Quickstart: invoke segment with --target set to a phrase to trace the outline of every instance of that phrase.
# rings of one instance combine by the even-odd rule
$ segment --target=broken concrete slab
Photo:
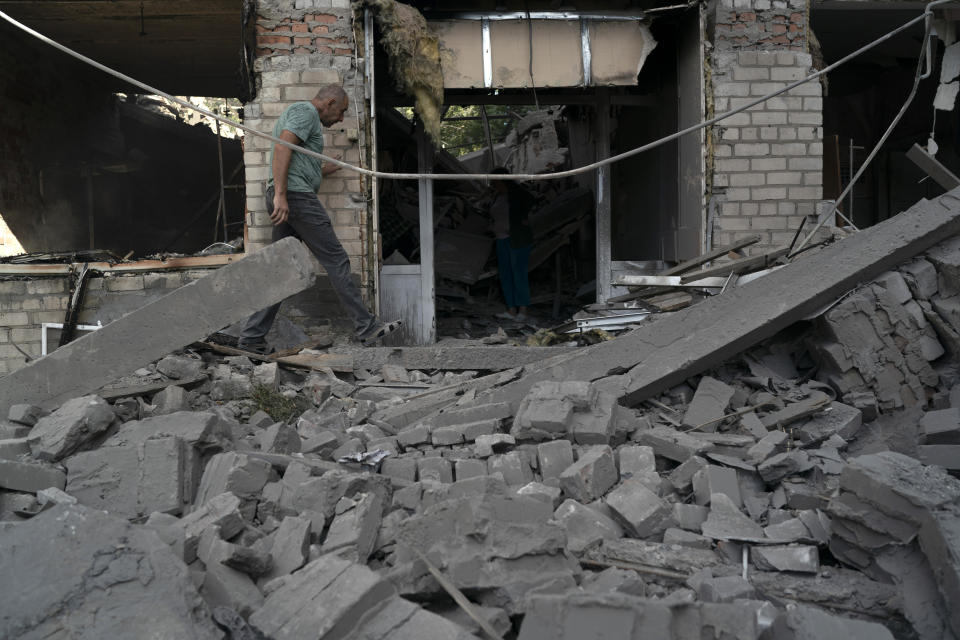
[[[95,638],[168,637],[189,640],[206,640],[220,635],[190,578],[186,567],[154,532],[103,512],[78,505],[59,505],[3,533],[4,542],[0,547],[0,573],[5,576],[17,576],[18,589],[6,589],[0,604],[0,636],[7,638],[72,637]],[[37,547],[37,541],[43,539],[49,546]]]
[[[706,568],[719,567],[725,564],[724,560],[713,550],[700,549],[627,538],[623,538],[616,540],[605,540],[600,547],[589,552],[586,557],[610,563],[630,563],[685,574],[691,574]]]
[[[682,463],[694,456],[700,455],[714,449],[714,445],[710,443],[696,438],[688,433],[667,427],[655,427],[651,429],[641,431],[634,435],[634,439],[639,443],[651,447],[657,455]]]
[[[48,412],[38,406],[29,404],[15,404],[10,407],[8,411],[8,421],[30,427],[35,425],[39,419],[45,416]]]
[[[954,503],[945,508],[929,512],[925,518],[919,534],[920,546],[927,558],[944,601],[947,605],[950,626],[955,634],[960,634],[960,610],[955,606],[960,600],[960,505]]]
[[[38,420],[36,424],[31,430],[29,438],[34,457],[46,461],[58,461],[77,450],[106,431],[116,418],[110,405],[96,394],[70,399],[52,413]]]
[[[918,437],[923,444],[960,444],[960,408],[949,408],[925,413],[918,423]]]
[[[920,526],[927,514],[960,499],[960,480],[953,478],[941,469],[925,465],[915,459],[899,453],[887,451],[882,453],[864,455],[850,459],[840,478],[840,488],[853,493],[861,500],[887,515]]]
[[[934,465],[944,469],[956,475],[960,470],[960,444],[953,444],[947,445],[919,445],[917,448],[917,455],[920,460],[928,465]]]
[[[923,200],[902,213],[833,244],[814,255],[801,256],[788,265],[742,286],[672,314],[670,323],[650,323],[612,341],[603,342],[573,353],[530,365],[528,375],[487,395],[489,401],[508,401],[516,404],[538,381],[571,379],[594,380],[614,375],[601,386],[618,396],[625,405],[633,406],[719,364],[817,310],[860,283],[870,280],[960,231],[960,191],[955,190],[932,200]]]
[[[117,377],[163,357],[259,310],[311,286],[315,278],[315,263],[305,245],[293,238],[287,238],[223,267],[150,303],[95,331],[91,332],[0,380],[0,410],[7,410],[11,405],[25,403],[52,408],[71,398],[90,392],[110,382]]]
[[[427,611],[413,603],[396,596],[388,599],[381,608],[362,620],[351,636],[368,640],[421,640],[429,638],[441,638],[445,640],[477,640],[477,636],[473,634],[461,625],[448,619],[447,615],[441,616]],[[502,610],[475,606],[481,614],[498,611],[506,618]],[[457,619],[462,619],[465,624],[477,624],[464,613]],[[507,617],[506,628],[510,626]]]
[[[821,640],[825,638],[843,638],[847,640],[894,640],[893,634],[881,624],[834,615],[815,607],[798,605],[787,610],[783,615],[779,616],[773,627],[773,637],[777,640]]]
[[[557,481],[562,473],[574,463],[573,449],[569,440],[562,439],[544,442],[537,445],[537,454],[539,470],[544,481],[552,479]]]
[[[698,385],[694,396],[683,417],[682,426],[688,429],[701,427],[707,431],[716,431],[721,422],[721,418],[726,414],[730,401],[734,394],[734,388],[712,377],[704,376]]]
[[[249,617],[250,626],[266,636],[278,640],[297,640],[305,638],[335,640],[349,637],[366,614],[378,608],[382,602],[396,593],[392,586],[372,571],[333,554],[326,554],[311,562],[299,571],[287,577],[269,593],[262,607]]]

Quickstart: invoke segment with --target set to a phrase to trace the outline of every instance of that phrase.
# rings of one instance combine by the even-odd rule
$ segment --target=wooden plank
[[[74,267],[78,268],[86,263],[90,269],[105,272],[115,273],[157,271],[172,269],[182,269],[202,267],[217,267],[241,260],[246,254],[228,254],[224,255],[172,258],[164,261],[156,260],[144,260],[127,263],[114,264],[105,262],[100,262],[64,264],[0,264],[0,275],[13,275],[17,274],[36,275],[68,275]]]
[[[787,254],[788,249],[784,248],[775,251],[730,262],[681,276],[681,282],[685,284],[697,280],[719,276],[726,276],[732,274],[740,274],[750,271],[766,268],[779,258]]]
[[[354,372],[354,362],[352,357],[348,355],[335,353],[317,354],[300,353],[298,354],[278,358],[274,361],[281,365],[314,370],[321,370],[328,369],[338,372]]]
[[[151,394],[172,386],[179,386],[188,387],[206,380],[207,376],[203,374],[184,380],[174,380],[141,385],[114,388],[102,389],[95,393],[105,400],[111,400],[126,397],[141,396]]]

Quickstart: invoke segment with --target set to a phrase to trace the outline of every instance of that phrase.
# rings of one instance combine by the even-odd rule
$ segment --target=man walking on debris
[[[352,320],[357,338],[363,343],[369,345],[398,328],[400,320],[382,324],[364,305],[359,289],[352,278],[349,258],[335,234],[329,217],[317,194],[323,177],[338,170],[337,166],[323,166],[323,161],[276,143],[271,152],[271,174],[266,192],[268,212],[274,225],[272,240],[276,241],[292,235],[303,241],[325,269],[341,303]],[[294,103],[284,110],[274,128],[273,136],[319,153],[323,152],[323,126],[331,126],[342,121],[349,104],[349,98],[343,89],[336,85],[326,85],[321,88],[312,100]],[[269,353],[273,349],[265,340],[280,307],[278,303],[251,315],[240,335],[239,348],[260,353]]]

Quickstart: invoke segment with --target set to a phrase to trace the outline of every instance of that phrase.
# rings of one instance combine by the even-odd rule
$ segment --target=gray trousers
[[[352,277],[349,258],[334,231],[329,217],[318,197],[311,193],[288,192],[289,217],[287,221],[274,227],[272,238],[274,242],[293,235],[305,243],[326,271],[341,304],[352,320],[356,333],[361,334],[375,325],[376,320],[363,303],[360,291]],[[266,336],[272,326],[281,303],[277,303],[251,315],[240,335],[240,339],[249,340],[261,339]],[[272,187],[267,190],[266,201],[269,213],[273,211],[274,191]]]

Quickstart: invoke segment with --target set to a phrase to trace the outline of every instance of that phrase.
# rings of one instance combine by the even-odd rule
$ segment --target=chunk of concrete
[[[272,468],[268,462],[251,458],[241,453],[229,452],[215,455],[209,460],[202,476],[196,498],[196,502],[201,504],[219,494],[229,492],[240,497],[251,497],[260,493],[270,477]]]
[[[30,427],[35,425],[39,419],[47,415],[47,411],[35,405],[25,404],[15,404],[10,407],[8,411],[8,421]]]
[[[739,509],[743,504],[736,470],[728,467],[723,467],[716,465],[708,465],[694,473],[692,484],[697,504],[704,506],[709,505],[712,494],[721,493],[726,494]]]
[[[50,465],[39,463],[19,462],[21,461],[0,459],[0,488],[8,490],[34,493],[52,487],[63,490],[66,485],[66,475],[59,469]]]
[[[100,511],[77,505],[58,505],[3,533],[3,543],[0,547],[0,575],[17,577],[17,589],[8,589],[0,602],[0,636],[7,638],[73,637],[109,638],[163,637],[202,640],[220,635],[190,578],[186,567],[153,531]],[[38,547],[37,540],[47,543]]]
[[[513,448],[516,443],[515,439],[512,435],[499,433],[488,435],[480,435],[476,437],[474,448],[475,455],[479,458],[488,458],[493,455],[507,452]]]
[[[816,574],[819,570],[819,556],[817,547],[807,545],[785,546],[758,546],[752,548],[750,553],[752,560],[757,569],[775,571],[786,571]]]
[[[445,640],[477,640],[477,636],[470,632],[462,625],[449,619],[449,615],[442,616],[427,611],[413,603],[400,597],[395,596],[388,599],[381,608],[360,622],[352,637],[368,640],[416,640],[432,638],[441,638]],[[509,620],[503,610],[474,606],[483,617],[486,612],[498,611],[505,620],[500,622],[510,629]],[[465,624],[478,625],[458,608],[454,613]]]
[[[740,576],[723,576],[707,578],[701,581],[697,589],[700,599],[706,602],[722,603],[727,602],[733,602],[740,599],[756,599],[756,592],[751,584]]]
[[[352,498],[342,498],[337,506],[336,513],[325,538],[321,551],[325,553],[346,549],[340,555],[365,564],[374,549],[383,514],[382,497],[374,493],[356,495]]]
[[[960,408],[949,408],[925,413],[918,423],[918,436],[923,444],[960,444]]]
[[[604,540],[617,539],[623,536],[623,529],[618,523],[596,510],[571,499],[567,499],[554,511],[554,519],[566,530],[567,540],[567,548],[574,553],[580,553],[597,546]]]
[[[960,481],[950,476],[941,468],[925,465],[915,459],[899,453],[886,451],[875,454],[869,454],[849,459],[840,479],[840,489],[852,492],[862,501],[876,508],[886,515],[918,525],[923,522],[926,514],[960,498]]]
[[[674,525],[671,515],[671,507],[643,485],[639,480],[627,480],[606,496],[605,501],[618,521],[631,536],[637,538],[648,538],[661,533],[669,527]]]
[[[757,467],[758,473],[765,482],[772,483],[782,480],[786,477],[806,472],[814,466],[806,452],[802,450],[793,450],[774,455],[768,458]]]
[[[700,532],[702,525],[706,520],[709,514],[709,510],[707,507],[693,504],[675,503],[672,506],[672,517],[677,526],[687,531],[696,532]]]
[[[543,480],[558,479],[562,473],[574,463],[573,449],[569,440],[559,439],[552,441],[544,442],[537,445],[537,455],[540,472]]]
[[[711,505],[710,512],[702,527],[702,534],[717,540],[750,541],[762,540],[764,536],[763,528],[740,511],[730,498],[724,494],[714,494],[711,498]]]
[[[517,451],[513,451],[508,453],[500,455],[495,455],[489,458],[487,462],[487,467],[490,474],[500,473],[503,477],[508,486],[521,486],[533,481],[534,477],[533,472],[526,458]]]
[[[655,427],[651,429],[642,431],[634,436],[639,444],[650,446],[654,450],[655,454],[680,463],[684,462],[691,457],[705,453],[715,448],[711,443],[701,440],[681,431],[667,427]]]
[[[700,427],[709,432],[716,431],[721,422],[720,418],[726,414],[730,401],[734,394],[734,388],[712,377],[704,376],[700,381],[693,399],[683,417],[682,424],[685,428]]]
[[[39,419],[29,435],[34,457],[46,461],[58,461],[74,452],[106,431],[115,419],[114,412],[108,403],[98,396],[92,395],[72,399],[66,402],[51,414]]]
[[[572,426],[575,410],[588,411],[596,399],[596,392],[587,381],[571,381],[555,382],[551,381],[534,385],[520,404],[515,417],[511,433],[517,439],[538,440],[554,439],[567,434]]]
[[[940,444],[938,445],[918,445],[917,450],[918,458],[926,464],[938,466],[955,475],[960,471],[960,444]]]
[[[457,482],[465,479],[487,475],[487,465],[484,460],[472,459],[463,459],[454,461],[454,475]]]
[[[671,484],[679,491],[683,492],[690,491],[692,487],[693,478],[699,470],[706,468],[708,464],[706,460],[699,456],[692,456],[672,470],[668,477]]]
[[[565,470],[560,476],[560,485],[566,495],[582,503],[587,503],[602,497],[618,480],[618,473],[615,464],[612,450],[609,446],[597,445],[590,448],[581,453],[580,459]]]
[[[312,561],[299,571],[285,578],[267,597],[262,607],[250,616],[249,622],[252,627],[267,637],[277,640],[298,640],[304,638],[331,640],[351,637],[354,630],[368,613],[374,611],[386,600],[396,594],[392,585],[367,568],[331,554],[326,554]]]
[[[748,449],[747,454],[747,459],[755,464],[760,464],[776,453],[782,451],[788,439],[787,434],[783,431],[775,430],[769,432]]]
[[[432,443],[436,446],[453,445],[474,442],[479,436],[489,436],[497,433],[500,425],[500,419],[488,419],[454,426],[439,427],[434,429],[431,434]]]
[[[825,638],[843,638],[847,640],[894,640],[894,635],[881,624],[837,616],[815,607],[797,604],[778,617],[772,629],[774,640],[821,640]]]
[[[276,423],[257,434],[257,440],[260,446],[261,451],[280,454],[301,453],[302,444],[300,436],[296,429],[289,425],[282,423]]]
[[[913,297],[922,300],[928,300],[938,293],[938,278],[936,270],[932,263],[922,258],[918,258],[900,266],[899,269],[912,293]]]
[[[239,498],[229,493],[225,493],[212,498],[191,513],[178,520],[174,526],[183,533],[184,547],[184,561],[190,563],[196,558],[197,550],[201,537],[206,530],[212,527],[218,527],[222,538],[230,539],[244,528],[244,521],[239,511],[240,503]]]
[[[22,456],[30,456],[31,450],[28,438],[0,439],[0,459],[18,461]]]
[[[551,505],[555,509],[559,506],[561,499],[561,490],[557,487],[552,487],[539,482],[530,482],[516,490],[517,495],[536,499]]]
[[[437,456],[417,458],[418,480],[431,480],[444,483],[453,483],[453,472],[451,462],[444,458]]]
[[[270,570],[261,576],[261,583],[265,583],[274,578],[288,575],[299,569],[306,563],[309,553],[311,526],[311,521],[305,517],[284,517],[277,530],[273,533],[269,548],[272,561]]]
[[[947,605],[949,616],[949,624],[955,635],[960,633],[960,612],[955,605],[960,597],[960,507],[955,503],[945,508],[930,512],[925,519],[921,528],[919,538],[920,546],[927,558],[944,601]]]
[[[304,244],[292,237],[274,243],[242,260],[229,264],[130,313],[96,331],[91,332],[0,380],[0,407],[7,411],[12,404],[30,403],[46,408],[55,407],[69,399],[95,390],[115,379],[244,318],[257,311],[311,286],[315,278],[315,262]]]

